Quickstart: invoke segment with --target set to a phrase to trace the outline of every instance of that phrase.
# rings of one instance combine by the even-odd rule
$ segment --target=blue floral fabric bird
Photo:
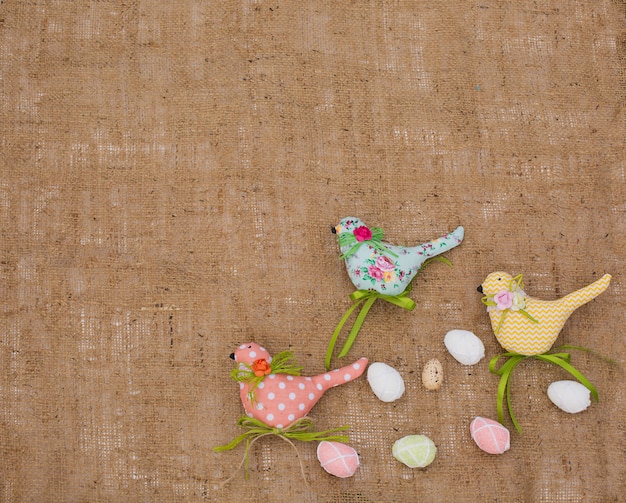
[[[385,295],[394,296],[403,293],[407,288],[424,263],[429,259],[439,255],[457,246],[462,242],[464,235],[464,228],[460,226],[452,232],[436,239],[413,247],[406,247],[393,245],[383,242],[383,231],[378,228],[369,228],[360,219],[352,217],[346,217],[335,227],[331,229],[337,236],[342,256],[345,261],[348,274],[357,290],[373,290]]]

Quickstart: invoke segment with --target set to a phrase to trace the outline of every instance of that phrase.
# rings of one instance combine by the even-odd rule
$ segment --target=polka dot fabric
[[[254,403],[248,395],[250,385],[246,383],[240,383],[240,396],[247,415],[261,421],[271,427],[284,428],[306,415],[322,396],[326,390],[351,381],[359,377],[365,370],[369,361],[365,358],[361,358],[352,364],[345,367],[311,377],[295,376],[284,374],[269,374],[254,390],[255,398]],[[250,365],[259,359],[265,359],[271,363],[271,356],[264,348],[254,343],[249,343],[240,346],[234,354],[235,361],[239,363],[246,363]]]

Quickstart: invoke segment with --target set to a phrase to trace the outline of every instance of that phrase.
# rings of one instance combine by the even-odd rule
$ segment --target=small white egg
[[[553,403],[563,411],[574,414],[583,411],[588,408],[591,403],[590,396],[590,391],[583,385],[577,381],[567,380],[561,380],[550,384],[547,391],[548,396]]]
[[[428,390],[436,390],[440,388],[442,384],[443,378],[443,369],[442,365],[439,360],[435,359],[430,359],[424,366],[422,373],[422,380],[424,387]]]
[[[368,367],[367,379],[374,394],[383,402],[392,402],[400,398],[405,391],[405,387],[403,379],[397,370],[387,364],[380,362],[375,362]]]
[[[481,340],[472,332],[464,330],[455,329],[448,332],[444,338],[444,344],[452,356],[459,362],[464,365],[473,365],[479,362],[485,355],[485,349]]]

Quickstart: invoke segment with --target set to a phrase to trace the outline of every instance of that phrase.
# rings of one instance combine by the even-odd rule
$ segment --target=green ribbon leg
[[[330,370],[331,360],[334,349],[338,336],[347,320],[355,309],[366,299],[362,298],[360,301],[354,302],[352,306],[348,309],[342,318],[334,331],[328,346],[326,355],[325,360],[325,367],[327,371]]]
[[[579,371],[574,366],[569,363],[570,359],[570,354],[565,352],[553,353],[547,353],[536,355],[522,355],[512,352],[506,352],[492,358],[489,364],[489,369],[491,373],[501,376],[498,386],[497,397],[497,407],[498,421],[504,425],[503,402],[506,394],[507,407],[509,415],[517,431],[521,434],[521,428],[515,417],[513,412],[510,394],[510,379],[514,368],[522,361],[529,358],[533,358],[559,366],[568,372],[589,390],[593,398],[598,402],[599,398],[597,390],[591,382]],[[582,350],[592,352],[587,349],[575,346],[563,346],[562,348]],[[508,360],[497,369],[497,363],[500,358],[508,358]]]
[[[490,361],[489,366],[490,372],[501,376],[498,387],[497,400],[497,407],[498,421],[502,424],[504,423],[503,404],[504,397],[506,393],[508,411],[512,421],[519,433],[522,432],[513,413],[510,397],[510,391],[509,380],[512,372],[516,365],[527,357],[514,353],[504,353],[495,357]],[[496,362],[502,357],[506,357],[510,358],[496,371]]]
[[[416,305],[414,301],[406,296],[406,291],[396,296],[389,296],[373,291],[367,291],[359,290],[350,295],[351,299],[359,302],[363,299],[366,299],[359,313],[344,345],[339,354],[339,357],[343,357],[348,353],[356,338],[369,311],[378,298],[407,310],[413,310]]]
[[[377,299],[381,299],[404,309],[411,311],[415,308],[416,303],[407,296],[411,292],[413,279],[407,286],[404,292],[395,296],[385,295],[372,290],[358,290],[352,293],[349,298],[354,302],[341,319],[333,333],[328,346],[325,359],[325,367],[328,372],[330,368],[332,355],[339,335],[349,317],[358,306],[362,305],[361,310],[358,315],[340,352],[338,357],[343,357],[347,354],[354,342],[362,326],[369,311]],[[419,270],[423,269],[426,265],[433,261],[440,261],[452,267],[452,263],[444,257],[437,256],[426,260],[421,266]]]
[[[407,296],[411,285],[409,287],[402,293],[396,296],[383,295],[375,291],[363,290],[358,290],[352,293],[350,297],[353,302],[352,306],[347,310],[337,326],[330,340],[325,359],[325,366],[326,370],[330,370],[331,360],[338,336],[349,317],[358,306],[362,305],[361,309],[340,352],[339,357],[343,357],[347,354],[354,342],[362,326],[369,311],[378,298],[408,310],[413,310],[416,305],[414,301]]]

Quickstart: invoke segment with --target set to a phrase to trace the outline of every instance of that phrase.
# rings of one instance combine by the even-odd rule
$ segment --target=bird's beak
[[[338,225],[334,227],[331,227],[331,232],[334,234],[339,234],[341,231],[341,227],[342,226]]]
[[[235,353],[232,353],[228,356],[233,360],[235,360]]]
[[[482,294],[483,293],[483,289],[482,285],[481,285],[477,287],[477,291]]]

